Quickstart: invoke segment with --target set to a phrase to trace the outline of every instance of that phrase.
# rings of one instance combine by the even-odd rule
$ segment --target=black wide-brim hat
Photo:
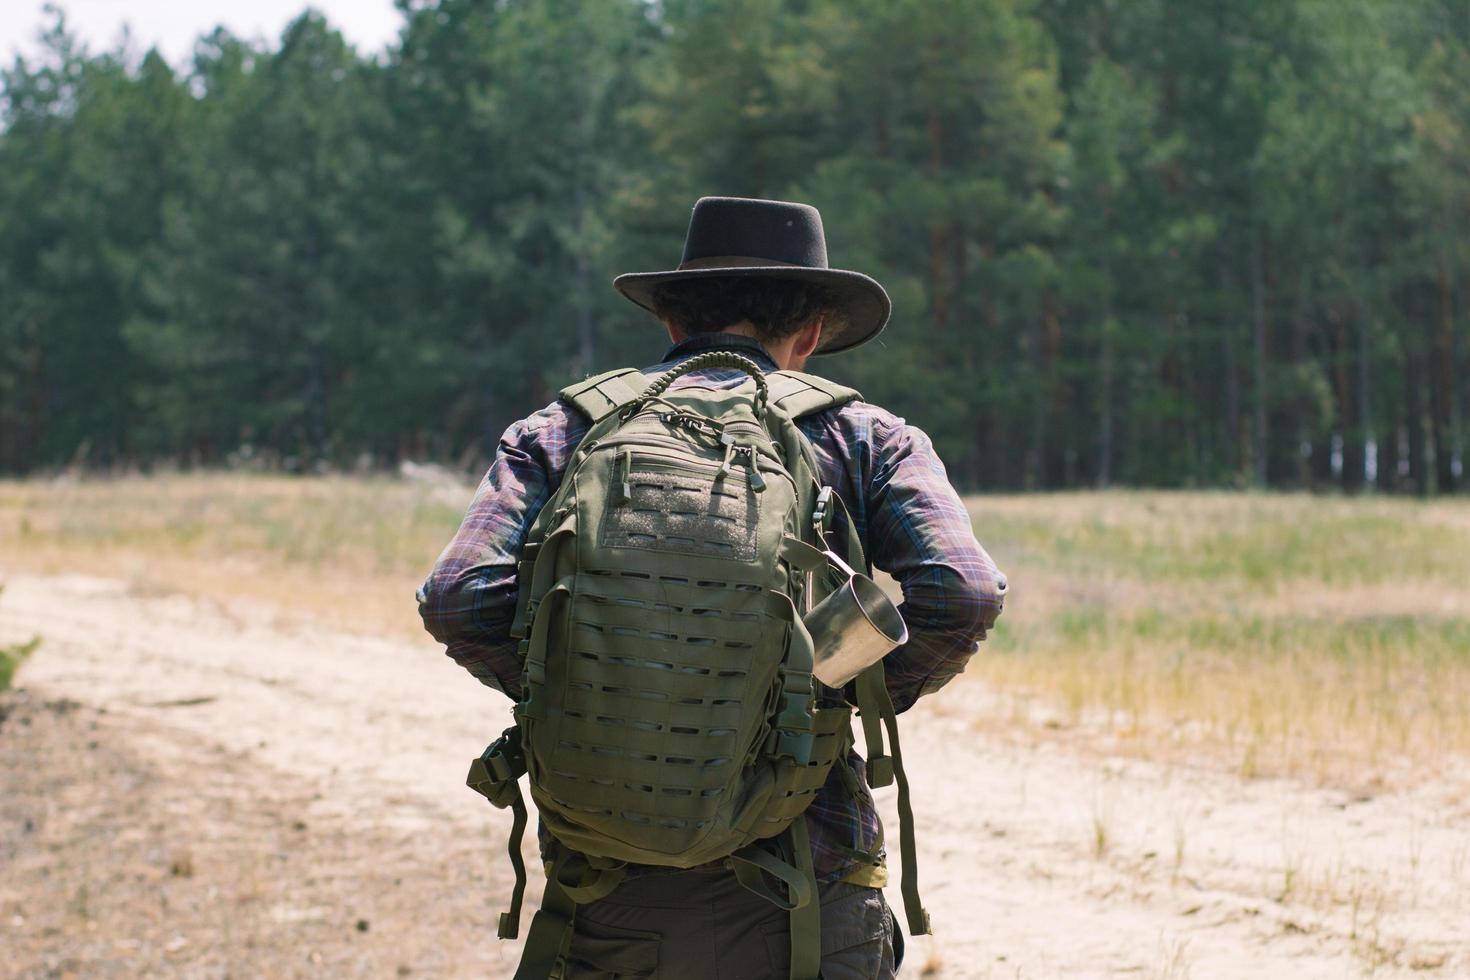
[[[624,274],[614,279],[614,287],[636,304],[654,313],[653,292],[658,285],[672,281],[702,278],[770,278],[810,282],[822,286],[834,297],[836,306],[827,319],[815,354],[829,354],[852,349],[875,337],[885,326],[892,310],[888,294],[876,280],[857,272],[829,268],[822,219],[816,208],[804,204],[760,199],[705,197],[698,200],[693,209],[680,265],[675,270]]]

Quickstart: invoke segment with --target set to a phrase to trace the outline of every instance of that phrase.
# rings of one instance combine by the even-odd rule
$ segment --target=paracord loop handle
[[[755,404],[755,413],[758,420],[763,420],[769,398],[769,391],[764,372],[758,364],[751,359],[731,351],[716,350],[697,355],[682,362],[661,375],[648,387],[628,409],[629,415],[637,411],[645,402],[661,395],[675,379],[690,372],[713,367],[729,367],[745,371],[755,380],[757,389]]]

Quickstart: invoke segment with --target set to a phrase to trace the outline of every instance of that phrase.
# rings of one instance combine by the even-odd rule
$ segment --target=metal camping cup
[[[876,582],[851,568],[835,553],[829,550],[824,553],[827,560],[846,575],[846,581],[802,618],[815,646],[813,675],[829,687],[840,687],[852,680],[863,670],[908,640],[907,628],[898,610]]]

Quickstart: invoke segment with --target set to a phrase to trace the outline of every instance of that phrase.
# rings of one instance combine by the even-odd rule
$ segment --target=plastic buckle
[[[511,727],[486,748],[480,757],[472,761],[466,782],[468,786],[487,798],[496,807],[503,808],[511,803],[518,794],[516,783],[521,775],[526,772],[525,757],[520,744],[519,729]]]
[[[777,730],[773,755],[792,759],[798,766],[806,766],[810,764],[813,744],[813,737],[810,732],[800,732]]]
[[[788,692],[782,695],[782,706],[776,722],[776,729],[792,731],[810,731],[813,721],[808,706],[810,696]]]

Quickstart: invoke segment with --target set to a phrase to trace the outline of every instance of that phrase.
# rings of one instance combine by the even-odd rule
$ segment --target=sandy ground
[[[0,643],[43,637],[0,709],[0,977],[510,976],[519,949],[493,936],[511,882],[502,848],[508,820],[462,786],[467,761],[508,722],[508,705],[443,658],[436,647],[336,633],[263,607],[225,606],[179,594],[141,594],[109,578],[11,576],[0,598]],[[1018,739],[996,726],[983,689],[962,679],[906,717],[905,744],[920,818],[921,880],[938,936],[912,942],[905,975],[951,978],[1142,977],[1195,978],[1470,977],[1470,777],[1463,771],[1427,775],[1412,788],[1374,796],[1113,757],[1084,743]]]

